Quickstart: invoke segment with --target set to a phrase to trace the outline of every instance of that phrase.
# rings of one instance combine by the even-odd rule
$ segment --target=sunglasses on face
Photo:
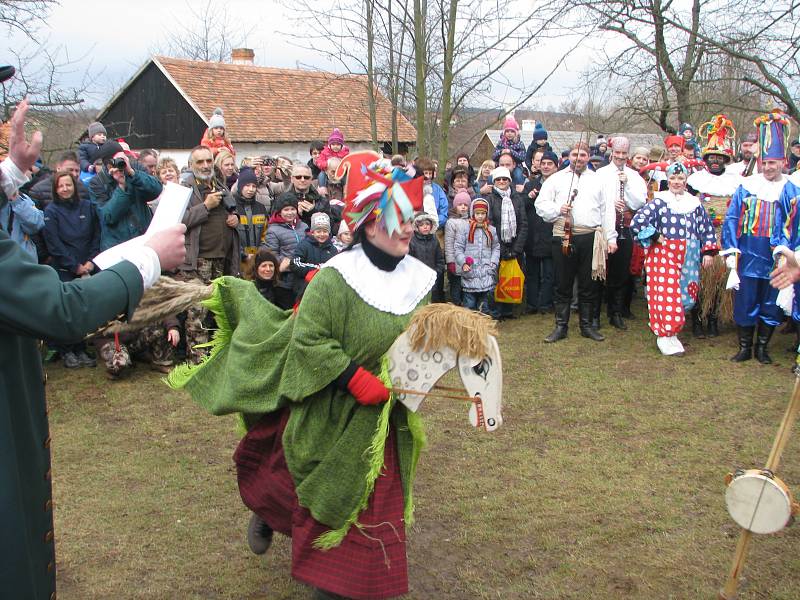
[[[501,181],[510,181],[510,179],[505,177],[497,177],[499,178],[496,178],[493,180],[498,182]]]
[[[297,176],[293,176],[293,178],[301,180],[310,180],[313,178],[309,175],[299,175]]]

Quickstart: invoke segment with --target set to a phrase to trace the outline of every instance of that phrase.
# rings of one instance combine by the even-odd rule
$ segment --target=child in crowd
[[[322,149],[316,161],[317,166],[320,170],[319,179],[319,187],[326,187],[327,183],[327,175],[326,173],[328,160],[334,157],[341,159],[348,155],[350,151],[349,147],[344,144],[344,137],[338,128],[334,128],[328,139],[326,147]]]
[[[340,252],[350,246],[353,240],[353,236],[344,219],[342,219],[339,226],[336,238],[332,241],[338,252]]]
[[[447,265],[450,299],[452,303],[458,305],[462,304],[461,272],[456,269],[454,244],[455,240],[460,234],[461,229],[467,227],[471,198],[467,191],[459,191],[453,199],[453,214],[449,217],[445,227],[445,260]]]
[[[255,257],[254,283],[264,299],[272,303],[275,303],[275,285],[279,280],[280,275],[279,268],[279,262],[277,258],[270,250],[265,247],[260,247]]]
[[[491,174],[495,167],[496,166],[493,160],[486,160],[481,165],[479,169],[478,175],[473,185],[475,196],[483,196],[491,193],[492,189],[492,181]]]
[[[488,295],[495,287],[500,256],[500,245],[495,227],[489,224],[488,219],[489,203],[482,198],[476,198],[471,204],[471,216],[466,227],[460,228],[454,242],[454,250],[456,269],[461,272],[463,306],[473,310],[480,310],[484,302],[488,300]]]
[[[88,130],[89,141],[79,145],[78,152],[81,171],[94,175],[96,172],[96,167],[91,158],[92,153],[97,151],[107,140],[107,132],[104,126],[101,122],[94,122],[89,125]]]
[[[421,157],[416,159],[415,166],[416,175],[424,178],[423,192],[424,196],[423,201],[423,211],[437,219],[434,223],[434,230],[438,227],[443,228],[446,222],[449,206],[447,195],[441,186],[433,180],[436,172],[436,167],[434,163],[430,158],[425,157]]]
[[[291,262],[298,244],[305,236],[308,226],[305,222],[299,219],[297,208],[297,199],[290,195],[284,195],[273,202],[273,213],[268,226],[265,245],[279,258],[279,271],[284,274],[276,283],[275,290],[275,304],[284,310],[292,308],[295,302],[294,285],[294,274],[291,269]]]
[[[443,302],[443,282],[445,262],[441,247],[433,232],[436,228],[435,217],[424,212],[417,215],[414,220],[414,234],[410,242],[409,255],[416,258],[435,271],[437,275],[437,282],[432,291],[431,302]]]
[[[322,141],[313,141],[310,145],[309,150],[310,158],[307,163],[307,165],[311,170],[313,180],[317,180],[321,171],[316,162],[325,146]]]
[[[327,181],[326,187],[319,187],[318,192],[323,196],[327,197],[332,207],[338,207],[341,211],[344,207],[344,187],[346,180],[346,175],[340,179],[336,179],[336,172],[341,162],[338,157],[331,157],[328,161],[325,173]]]
[[[306,278],[312,271],[319,270],[320,266],[338,253],[331,238],[331,223],[330,218],[326,213],[318,212],[311,215],[311,226],[308,235],[297,244],[291,264],[291,270],[295,276],[295,291],[298,302],[308,282]]]
[[[502,134],[495,148],[493,155],[493,160],[497,163],[504,150],[508,150],[514,161],[514,168],[512,172],[512,181],[514,185],[522,185],[526,182],[522,166],[526,157],[526,148],[519,135],[519,126],[513,116],[508,116],[505,121]]]
[[[221,108],[216,108],[213,113],[207,129],[203,135],[199,145],[210,148],[214,156],[222,149],[226,148],[232,155],[236,154],[226,130],[226,125]]]

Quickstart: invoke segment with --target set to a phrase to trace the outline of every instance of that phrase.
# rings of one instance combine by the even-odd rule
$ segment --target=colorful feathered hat
[[[775,109],[770,112],[760,116],[754,120],[754,125],[758,128],[759,134],[759,152],[761,160],[786,160],[787,156],[789,138],[791,129],[789,117],[779,109]]]
[[[735,139],[736,133],[731,120],[725,114],[719,114],[714,116],[711,120],[701,125],[699,129],[700,136],[706,138],[707,142],[702,151],[702,157],[711,154],[717,154],[725,156],[732,160],[733,152],[732,140]]]
[[[390,235],[396,231],[400,231],[402,224],[413,219],[415,212],[422,209],[423,201],[423,177],[413,178],[400,167],[392,167],[390,161],[380,158],[378,154],[372,151],[352,152],[342,160],[335,175],[338,180],[347,175],[344,193],[344,201],[343,218],[353,232],[370,221],[377,220]]]

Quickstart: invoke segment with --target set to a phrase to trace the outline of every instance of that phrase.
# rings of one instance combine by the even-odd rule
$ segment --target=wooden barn
[[[154,148],[184,164],[191,148],[198,145],[215,108],[223,108],[227,131],[240,159],[249,156],[285,156],[305,163],[309,157],[309,143],[315,140],[326,141],[333,128],[338,126],[351,150],[371,148],[367,77],[359,75],[344,75],[315,71],[254,66],[252,49],[237,49],[232,52],[233,63],[195,61],[156,56],[149,59],[111,99],[96,117],[106,126],[109,139],[123,137],[133,149]],[[391,103],[378,92],[377,103],[377,130],[380,144],[391,140]],[[416,130],[402,114],[398,116],[398,139],[402,152],[415,142]]]

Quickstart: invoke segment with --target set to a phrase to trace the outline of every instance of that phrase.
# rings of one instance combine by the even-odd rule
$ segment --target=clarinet
[[[564,235],[562,239],[562,254],[565,256],[569,256],[573,253],[572,238],[572,227],[573,221],[571,211],[569,211],[564,217]],[[566,205],[571,208],[577,195],[578,189],[574,188],[570,197]]]
[[[756,162],[756,158],[754,154],[749,161],[745,169],[742,174],[742,177],[748,177],[752,175]]]

